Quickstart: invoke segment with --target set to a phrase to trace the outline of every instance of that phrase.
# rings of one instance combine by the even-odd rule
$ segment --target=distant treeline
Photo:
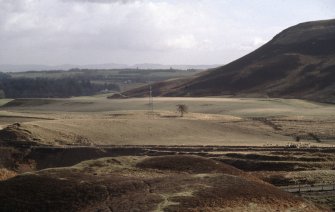
[[[108,90],[119,90],[119,86],[114,84],[108,83],[92,83],[89,79],[78,76],[72,76],[61,78],[24,78],[26,77],[18,78],[14,78],[7,74],[0,72],[0,97],[5,98],[40,98],[63,97],[80,96],[97,94],[97,93]]]

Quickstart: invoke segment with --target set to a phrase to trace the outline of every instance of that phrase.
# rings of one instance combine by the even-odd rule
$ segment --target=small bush
[[[177,112],[179,112],[181,117],[183,117],[184,113],[187,113],[188,111],[188,106],[184,104],[180,104],[176,105],[177,109]]]

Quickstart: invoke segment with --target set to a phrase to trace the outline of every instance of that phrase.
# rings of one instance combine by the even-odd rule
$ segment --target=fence
[[[299,184],[295,186],[285,186],[279,187],[282,189],[288,192],[292,193],[309,192],[326,191],[331,191],[335,190],[335,183],[331,183],[333,184],[312,184],[314,185],[303,184],[305,185]]]

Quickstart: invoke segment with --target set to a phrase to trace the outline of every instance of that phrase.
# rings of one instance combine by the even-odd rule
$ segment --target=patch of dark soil
[[[302,157],[286,156],[270,155],[252,154],[248,154],[232,153],[228,153],[224,155],[231,158],[249,159],[254,160],[273,161],[306,161],[317,162],[328,161],[328,158],[320,157]]]
[[[256,118],[252,118],[252,120],[255,120],[260,122],[266,125],[271,127],[272,128],[277,131],[282,130],[282,126],[278,124],[276,124],[270,120],[266,118],[262,117],[254,117]]]
[[[24,175],[15,177],[3,182],[0,182],[1,191],[0,192],[0,210],[3,211],[22,211],[76,211],[87,205],[93,204],[97,202],[105,200],[108,196],[108,192],[105,187],[98,184],[77,181],[57,179],[45,176],[33,175]]]
[[[160,117],[165,118],[177,118],[181,116],[173,115],[160,115]]]
[[[31,132],[23,128],[20,123],[15,123],[13,124],[8,126],[0,131],[0,145],[9,145],[13,146],[22,145],[32,146],[36,145],[39,140],[39,139],[33,136]]]
[[[296,185],[298,184],[303,185],[307,185],[305,184],[312,185],[316,183],[316,181],[314,180],[309,180],[305,178],[299,178],[301,179],[294,178],[296,179],[288,178],[286,177],[281,174],[272,174],[274,175],[264,176],[266,177],[261,177],[262,180],[276,186],[281,186]]]
[[[37,106],[45,105],[50,104],[58,101],[60,100],[46,99],[15,99],[3,105],[2,107],[21,107]]]
[[[97,158],[118,156],[129,155],[135,156],[138,155],[143,155],[146,153],[146,149],[140,148],[121,148],[123,147],[117,148],[118,147],[112,148],[108,148],[86,147],[73,147],[65,148],[59,147],[61,148],[53,147],[36,147],[31,149],[30,153],[26,158],[36,161],[36,165],[38,170],[47,168],[58,167],[71,166],[86,160],[97,159]]]
[[[220,172],[230,174],[236,174],[241,172],[239,170],[223,163],[202,157],[197,156],[185,155],[177,155],[173,156],[169,155],[170,156],[162,156],[152,157],[144,160],[137,164],[136,166],[140,168],[146,168],[164,170],[179,171],[183,172],[198,173],[205,173]]]
[[[315,134],[313,133],[308,133],[309,136],[313,139],[318,142],[321,142],[320,138]]]
[[[124,113],[112,113],[114,114],[109,114],[109,116],[113,117],[117,117],[128,116],[132,114]]]
[[[81,102],[77,101],[79,102],[75,101],[70,101],[72,102],[66,102],[62,105],[71,106],[78,106],[91,105],[95,103],[93,102],[89,102],[79,101]]]
[[[19,149],[11,147],[1,147],[0,145],[0,168],[4,168],[13,171],[17,173],[22,173],[35,170],[36,166],[36,165],[35,161],[27,158],[26,156],[29,154],[30,150],[28,149]]]
[[[17,161],[21,159],[22,159],[23,155],[19,150],[9,147],[0,147],[0,168],[6,168],[12,170],[16,168]]]
[[[279,175],[272,175],[267,177],[263,177],[262,180],[264,180],[264,181],[274,185],[277,186],[283,186],[292,185],[296,183],[296,181],[292,181],[292,179],[287,178],[282,175],[278,174]],[[304,183],[306,183],[305,181]]]
[[[4,118],[4,119],[8,120],[6,119],[22,119],[27,121],[40,120],[55,120],[52,118],[39,117],[29,116],[20,116],[4,115],[0,115],[0,119]]]
[[[278,156],[267,155],[253,154],[248,154],[232,153],[228,153],[224,155],[231,158],[252,159],[255,160],[276,160],[274,161],[282,160],[286,159],[286,157]]]
[[[284,171],[303,170],[307,170],[310,168],[307,166],[303,166],[302,164],[298,164],[291,162],[270,161],[263,161],[251,160],[235,159],[231,159],[221,158],[217,160],[219,160],[223,162],[245,171]]]

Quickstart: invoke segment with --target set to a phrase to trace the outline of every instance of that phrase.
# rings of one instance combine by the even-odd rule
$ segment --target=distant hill
[[[64,97],[101,94],[121,92],[153,83],[170,79],[182,78],[195,75],[204,71],[199,69],[179,70],[181,69],[142,69],[138,68],[126,69],[81,69],[75,68],[67,71],[61,70],[34,71],[18,72],[10,72],[6,73],[0,72],[0,98],[41,98]],[[117,96],[122,97],[122,95]]]
[[[165,96],[219,96],[224,95],[254,97],[275,97],[308,99],[325,102],[335,102],[335,19],[302,23],[287,29],[275,36],[272,40],[253,52],[224,66],[209,70],[200,74],[196,77],[158,83],[153,85],[154,95]],[[143,87],[128,91],[124,94],[130,96],[142,96],[147,95],[147,88]]]
[[[171,65],[155,64],[147,63],[130,65],[113,63],[108,63],[104,64],[92,64],[84,65],[66,64],[54,66],[35,64],[16,65],[10,64],[0,64],[0,72],[13,72],[36,71],[40,71],[59,70],[82,69],[132,69],[136,68],[141,69],[170,69],[170,68],[183,70],[192,69],[200,69],[204,70],[205,69],[217,67],[219,65]]]

